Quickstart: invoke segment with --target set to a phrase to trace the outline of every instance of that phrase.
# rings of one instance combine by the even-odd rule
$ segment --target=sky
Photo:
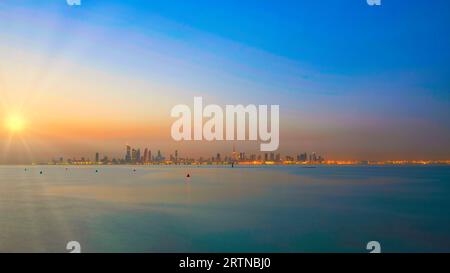
[[[283,1],[254,0],[238,1],[196,1],[82,0],[82,6],[68,6],[64,0],[5,0],[0,2],[0,119],[7,122],[11,116],[18,116],[24,121],[24,129],[13,133],[8,126],[0,126],[0,163],[21,163],[44,161],[53,158],[94,157],[95,151],[113,157],[123,157],[125,145],[161,151],[167,155],[177,149],[181,155],[212,157],[215,153],[230,154],[233,144],[229,142],[175,142],[170,135],[170,126],[176,120],[170,117],[170,110],[177,104],[192,105],[194,96],[202,96],[205,104],[276,104],[280,105],[280,145],[278,153],[294,155],[303,152],[315,152],[331,159],[385,160],[390,159],[450,159],[450,153],[450,28],[450,2],[444,0],[424,1],[383,0],[381,6],[368,6],[365,0]],[[258,142],[236,142],[238,150],[248,153],[258,153]]]

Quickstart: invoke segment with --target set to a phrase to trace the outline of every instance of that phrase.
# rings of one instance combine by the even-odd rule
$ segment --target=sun
[[[5,123],[5,125],[6,129],[12,133],[18,133],[22,132],[25,128],[26,123],[23,117],[22,117],[18,115],[12,115],[8,117],[7,116]]]

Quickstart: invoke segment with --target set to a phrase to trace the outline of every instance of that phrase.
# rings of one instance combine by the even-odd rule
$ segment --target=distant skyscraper
[[[137,153],[137,150],[133,148],[131,152],[131,160],[133,163],[136,162],[136,158],[138,157],[136,157]]]
[[[235,148],[235,144],[233,144],[232,159],[233,161],[237,161],[238,159],[238,155]]]
[[[164,156],[163,158],[161,151],[159,149],[157,153],[156,161],[160,162],[164,160]]]
[[[148,162],[148,150],[146,147],[144,151],[144,156],[143,161],[144,163]]]
[[[100,161],[99,157],[99,153],[97,152],[95,155],[95,162],[99,162]]]
[[[141,160],[141,154],[140,149],[137,149],[136,154],[136,162],[140,162]]]
[[[131,148],[128,144],[126,147],[126,153],[125,160],[127,163],[131,162]]]
[[[317,156],[315,152],[313,152],[312,157],[312,161],[315,162],[317,161]]]
[[[297,156],[297,161],[304,162],[306,162],[308,159],[307,153],[303,153]]]

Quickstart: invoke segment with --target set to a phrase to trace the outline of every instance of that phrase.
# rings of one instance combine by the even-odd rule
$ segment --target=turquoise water
[[[0,166],[0,252],[66,252],[66,242],[74,240],[80,242],[83,252],[368,252],[365,248],[368,241],[379,241],[383,252],[450,252],[450,166],[404,166],[400,167],[356,166],[304,168],[300,166],[244,168],[214,167],[154,167],[114,166],[82,167],[39,166]],[[192,178],[185,178],[188,172]]]

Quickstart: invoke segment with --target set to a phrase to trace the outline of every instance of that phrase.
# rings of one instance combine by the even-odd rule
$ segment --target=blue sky
[[[448,67],[449,56],[448,47],[449,43],[450,3],[444,0],[432,1],[383,1],[382,7],[369,7],[364,0],[284,1],[249,0],[245,1],[133,1],[106,1],[95,5],[114,7],[132,20],[123,22],[142,29],[152,28],[177,37],[183,37],[183,33],[170,28],[154,26],[148,16],[160,16],[181,24],[281,56],[294,60],[311,64],[320,69],[342,73],[363,73],[389,69],[407,69],[413,67],[423,67],[439,70]],[[93,1],[85,0],[85,6],[89,7]]]
[[[380,157],[380,148],[387,156],[446,157],[450,151],[449,102],[450,76],[450,2],[442,0],[430,1],[383,0],[380,7],[369,7],[364,0],[284,1],[249,0],[243,1],[172,1],[111,0],[105,1],[83,0],[81,7],[68,7],[64,0],[40,1],[7,1],[0,2],[0,15],[3,19],[0,25],[0,53],[4,57],[3,76],[10,87],[16,84],[10,77],[19,68],[11,68],[23,62],[32,77],[41,76],[42,87],[50,85],[50,79],[70,75],[67,86],[55,94],[49,89],[44,92],[57,110],[64,100],[79,101],[79,107],[88,115],[90,108],[80,101],[103,101],[95,112],[97,116],[112,116],[119,100],[128,106],[122,114],[125,120],[166,120],[168,112],[174,104],[191,102],[194,95],[206,97],[206,103],[280,104],[282,112],[282,150],[301,149],[312,150],[335,156],[346,151],[357,157],[364,154]],[[6,97],[14,98],[18,93],[6,90]],[[422,145],[432,139],[433,144]],[[64,109],[68,117],[72,113]]]
[[[122,28],[134,27],[144,32],[150,30],[162,32],[166,35],[187,40],[194,39],[179,29],[169,26],[154,24],[154,17],[162,17],[170,21],[237,42],[297,61],[307,63],[319,69],[341,73],[359,73],[374,72],[387,69],[430,68],[437,72],[448,69],[449,53],[447,49],[450,41],[448,25],[450,20],[450,3],[444,0],[426,1],[415,0],[405,1],[397,0],[383,1],[381,7],[369,7],[364,0],[285,1],[250,0],[242,1],[211,1],[203,0],[193,1],[173,0],[169,1],[157,0],[150,1],[132,0],[128,1],[112,0],[104,1],[82,0],[82,7],[70,8],[65,6],[65,1],[4,1],[3,6],[21,6],[28,9],[38,9],[49,13],[58,12],[60,16],[75,18],[84,15],[92,15],[92,24],[105,24]]]

